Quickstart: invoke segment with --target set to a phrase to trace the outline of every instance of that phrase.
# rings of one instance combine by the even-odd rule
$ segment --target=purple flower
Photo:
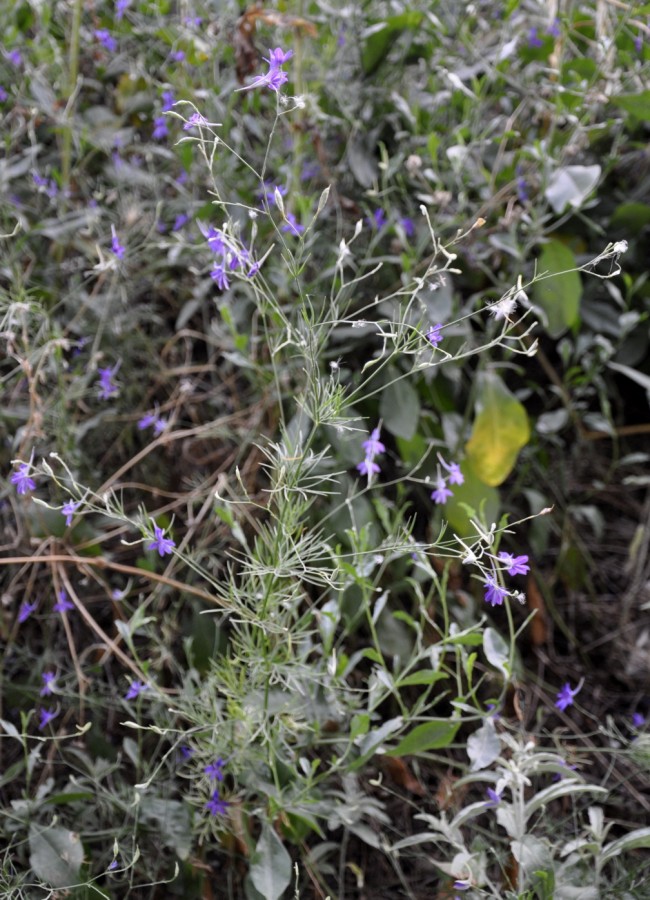
[[[15,66],[18,67],[22,65],[23,59],[20,50],[15,49],[7,53],[7,58],[10,63]]]
[[[498,555],[500,559],[507,568],[508,573],[511,577],[519,574],[526,575],[529,571],[531,566],[527,565],[529,557],[526,555],[514,556],[505,552],[501,551]]]
[[[137,424],[138,429],[143,430],[150,426],[154,426],[154,433],[157,435],[161,434],[166,428],[167,424],[166,420],[163,419],[154,414],[148,414],[140,419]]]
[[[57,711],[49,711],[45,709],[40,709],[40,719],[38,727],[42,732],[52,720],[57,717],[58,713]]]
[[[413,238],[415,234],[415,229],[413,221],[408,217],[402,217],[400,221],[405,234],[409,239]]]
[[[226,271],[222,265],[217,265],[211,270],[210,274],[211,278],[215,281],[220,290],[227,290],[230,286],[230,285]]]
[[[298,235],[305,231],[304,226],[297,222],[295,215],[290,212],[286,212],[286,223],[281,227],[281,231],[286,232],[290,231],[296,235]]]
[[[173,549],[176,545],[172,539],[165,537],[165,529],[160,528],[156,523],[152,521],[155,537],[154,541],[147,546],[148,550],[156,549],[161,557],[163,557],[167,554],[171,554]]]
[[[73,610],[75,605],[68,600],[66,591],[62,589],[58,594],[58,598],[56,603],[53,607],[53,611],[59,612],[61,613]]]
[[[210,226],[206,229],[199,223],[202,231],[207,241],[210,250],[216,254],[220,253],[225,254],[227,250],[227,245],[224,239],[223,232]]]
[[[280,47],[270,51],[269,58],[264,58],[269,64],[269,70],[266,74],[256,77],[251,83],[237,90],[247,90],[264,87],[268,87],[275,92],[288,81],[288,76],[280,67],[294,55],[291,50],[285,53]]]
[[[38,605],[36,601],[32,604],[27,601],[23,601],[19,609],[18,618],[18,623],[21,624],[25,622],[29,617],[31,613],[35,611]]]
[[[283,66],[282,65],[286,62],[294,55],[292,50],[285,52],[279,47],[269,52],[269,58],[264,58],[272,68]]]
[[[640,712],[635,712],[632,716],[632,723],[634,727],[638,728],[642,728],[645,724],[645,718]]]
[[[58,192],[58,186],[54,180],[42,176],[37,172],[33,172],[32,177],[35,185],[40,188],[51,198],[57,197]]]
[[[163,91],[161,96],[162,104],[162,111],[165,112],[171,110],[175,102],[175,97],[173,91]]]
[[[640,32],[634,39],[634,44],[635,50],[637,54],[641,54],[643,47],[643,36]]]
[[[574,698],[582,688],[582,683],[580,683],[576,689],[572,689],[569,682],[567,682],[558,693],[555,705],[559,710],[564,711],[569,706],[573,704]]]
[[[152,134],[152,138],[155,140],[163,140],[167,138],[169,134],[166,116],[165,115],[154,118],[154,128]]]
[[[382,208],[377,208],[374,212],[371,218],[369,218],[368,222],[380,231],[386,224],[386,217],[384,212]]]
[[[500,803],[501,799],[501,794],[497,792],[491,788],[487,788],[486,792],[489,799],[485,804],[485,808],[491,808],[496,807]]]
[[[204,768],[204,772],[212,779],[223,781],[224,777],[223,768],[225,765],[225,761],[219,757],[215,761]]]
[[[185,52],[181,48],[171,54],[172,60],[176,62],[182,62],[185,60],[186,56]]]
[[[19,465],[18,470],[12,474],[10,481],[16,485],[17,492],[19,495],[23,495],[30,491],[35,490],[36,484],[32,478],[28,474],[30,466],[28,463],[23,463]]]
[[[370,478],[373,474],[378,474],[380,471],[380,466],[367,456],[365,459],[356,466],[361,475],[365,475]]]
[[[126,694],[125,695],[125,699],[130,700],[136,699],[139,695],[145,691],[149,690],[149,685],[136,680],[131,683]]]
[[[65,520],[66,528],[70,526],[77,509],[81,505],[80,502],[75,502],[70,500],[62,506],[61,513],[65,516]]]
[[[110,368],[98,368],[99,384],[99,398],[103,400],[108,400],[115,396],[119,393],[119,387],[112,379],[120,364]]]
[[[188,27],[199,27],[203,21],[201,17],[197,17],[185,16],[182,22]]]
[[[187,745],[181,745],[179,748],[179,754],[182,760],[185,761],[189,760],[194,754],[195,750]]]
[[[123,259],[126,251],[124,246],[120,244],[116,231],[114,226],[112,224],[111,229],[112,239],[111,243],[112,247],[112,251],[119,260]]]
[[[190,216],[184,213],[180,213],[182,214],[177,215],[174,221],[172,228],[172,233],[178,232],[182,228],[190,221]]]
[[[528,39],[528,47],[532,49],[541,47],[543,46],[543,42],[538,36],[536,27],[532,27],[529,32]]]
[[[547,27],[547,34],[556,38],[559,38],[561,34],[560,20],[556,17],[551,24]]]
[[[504,600],[508,595],[507,590],[497,583],[495,576],[486,576],[484,600],[494,606],[499,606],[503,604]]]
[[[208,810],[213,815],[218,815],[225,814],[228,806],[228,802],[223,800],[220,798],[218,789],[215,789],[212,794],[210,800],[205,804],[204,808]]]
[[[437,504],[445,504],[448,498],[452,496],[453,492],[447,488],[445,479],[441,476],[439,474],[435,483],[437,488],[431,493],[431,499]]]
[[[0,86],[0,102],[5,102],[8,98],[8,94],[4,87]]]
[[[517,196],[520,204],[524,205],[529,200],[529,196],[527,183],[524,177],[519,173],[516,180],[517,192]]]
[[[443,326],[442,324],[437,324],[430,329],[425,335],[427,339],[435,349],[442,339],[441,330]]]
[[[42,673],[43,686],[40,691],[40,696],[47,696],[52,694],[55,686],[56,673],[50,671]]]
[[[206,126],[208,123],[204,116],[197,112],[194,112],[183,126],[183,130],[187,131],[191,130],[194,126]]]
[[[464,484],[464,477],[458,464],[454,462],[447,464],[445,460],[438,453],[438,459],[443,467],[449,474],[448,478],[449,484],[460,485]]]
[[[128,8],[130,6],[131,0],[117,0],[116,5],[116,18],[119,22],[123,17],[125,12]]]
[[[380,428],[376,427],[371,433],[370,437],[362,443],[362,447],[366,453],[366,457],[373,458],[377,455],[381,454],[385,452],[385,445],[379,440],[380,432]]]
[[[115,39],[107,29],[95,29],[94,34],[95,38],[99,41],[106,50],[111,53],[115,53],[118,47],[117,42]]]
[[[108,867],[108,871],[112,871],[118,867],[118,862],[115,858],[109,865]]]

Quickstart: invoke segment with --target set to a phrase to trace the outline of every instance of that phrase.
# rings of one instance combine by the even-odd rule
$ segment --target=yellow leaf
[[[485,373],[480,376],[479,392],[476,407],[476,416],[471,436],[466,446],[466,454],[479,478],[488,486],[498,486],[507,478],[514,466],[519,451],[530,440],[530,427],[524,407],[508,389],[500,377],[494,373]]]

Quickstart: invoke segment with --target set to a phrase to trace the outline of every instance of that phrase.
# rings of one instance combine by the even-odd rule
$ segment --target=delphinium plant
[[[167,29],[163,7],[121,2],[91,22],[74,6],[60,149],[49,146],[32,180],[33,192],[14,205],[28,241],[6,229],[7,265],[16,283],[3,285],[3,329],[9,354],[5,375],[16,417],[7,492],[15,523],[6,562],[16,573],[7,590],[13,612],[5,657],[4,743],[10,760],[2,824],[9,846],[2,878],[16,896],[83,885],[91,897],[160,890],[198,897],[202,878],[237,897],[343,893],[352,840],[385,858],[405,884],[394,823],[379,788],[383,771],[409,772],[407,760],[452,760],[462,787],[490,783],[488,799],[468,803],[448,830],[435,815],[421,820],[453,848],[440,867],[460,891],[528,890],[551,878],[547,864],[570,845],[571,880],[593,847],[557,841],[535,818],[545,802],[592,789],[555,754],[501,728],[496,717],[521,669],[516,640],[526,627],[524,586],[532,561],[495,495],[530,435],[523,403],[506,387],[503,372],[532,358],[537,348],[533,296],[557,271],[523,271],[480,305],[456,303],[450,286],[464,275],[462,258],[488,223],[479,215],[461,229],[439,229],[428,193],[407,209],[380,207],[375,184],[351,217],[325,178],[306,172],[306,134],[316,101],[305,87],[307,20],[256,9],[238,19],[238,78],[212,92],[196,84],[198,66],[210,57],[199,17],[190,10]],[[106,85],[115,78],[116,115],[102,119],[79,80],[79,36],[94,42],[80,69],[94,58]],[[160,71],[155,93],[142,67],[128,68],[128,56],[152,30],[161,18],[150,60]],[[573,270],[615,273],[624,242],[613,241]],[[470,371],[476,383],[462,413],[450,407],[462,396],[440,387],[444,370],[452,382]],[[557,710],[565,711],[583,687],[574,681],[558,686]],[[603,844],[603,860],[647,839],[641,832],[624,844]],[[496,822],[508,835],[499,853],[484,850]],[[85,202],[98,156],[104,158],[101,187]],[[11,678],[18,643],[24,658],[42,660]],[[268,44],[261,63],[250,38],[259,26]],[[499,879],[510,852],[519,865],[515,878]],[[566,780],[549,788],[527,783],[552,773]],[[367,34],[365,67],[383,53]],[[415,19],[386,23],[394,35],[408,33]],[[392,191],[390,165],[383,157],[381,188]],[[349,150],[358,176],[364,178],[364,158]],[[464,585],[452,584],[451,562],[464,574]],[[351,36],[339,33],[336,45],[348,54]],[[424,797],[422,782],[410,776],[411,790]],[[45,246],[51,254],[33,280]]]

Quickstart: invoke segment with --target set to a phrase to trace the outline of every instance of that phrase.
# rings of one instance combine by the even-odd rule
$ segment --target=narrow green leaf
[[[446,747],[453,741],[460,726],[460,722],[447,720],[438,720],[420,724],[410,731],[400,742],[397,747],[387,753],[388,756],[400,757],[407,755],[416,755],[434,749],[440,749]]]

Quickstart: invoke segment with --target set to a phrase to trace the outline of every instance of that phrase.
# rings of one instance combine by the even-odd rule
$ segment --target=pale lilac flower
[[[526,555],[521,555],[516,557],[508,553],[501,551],[498,555],[500,559],[507,568],[508,573],[511,577],[519,574],[526,575],[529,571],[531,566],[527,565],[529,557]]]
[[[493,789],[488,787],[486,791],[488,798],[489,798],[485,805],[486,808],[491,808],[495,807],[500,803],[501,799],[501,794],[497,792]]]
[[[38,727],[42,732],[52,720],[58,716],[58,711],[49,711],[45,709],[41,709],[39,714],[40,719]]]
[[[434,485],[436,485],[435,489],[431,494],[431,499],[438,504],[445,504],[448,498],[452,496],[453,492],[447,488],[445,479],[439,474]]]
[[[210,275],[215,282],[220,290],[227,290],[230,286],[227,274],[223,266],[221,265],[217,265],[211,270]]]
[[[172,539],[165,537],[165,529],[160,528],[155,522],[152,522],[154,530],[154,541],[147,546],[148,550],[156,549],[161,557],[163,557],[167,554],[171,554],[173,549],[176,545]]]
[[[190,117],[187,121],[183,126],[183,130],[187,131],[191,130],[194,126],[204,126],[208,125],[208,120],[201,114],[195,111]]]
[[[118,47],[117,42],[108,29],[95,29],[94,34],[95,38],[99,41],[106,50],[111,53],[115,53]]]
[[[635,51],[639,54],[643,51],[643,36],[640,32],[634,39],[634,43]]]
[[[215,761],[204,768],[204,772],[212,779],[223,781],[224,777],[223,769],[225,765],[225,761],[219,757]]]
[[[544,42],[538,37],[537,27],[532,27],[529,32],[528,37],[528,47],[532,49],[542,47]]]
[[[203,20],[201,17],[195,16],[194,17],[190,16],[184,16],[183,22],[186,26],[191,28],[194,27],[198,28],[201,24]]]
[[[290,50],[285,53],[280,47],[270,51],[269,58],[264,58],[269,64],[269,71],[263,75],[256,77],[251,83],[237,90],[248,90],[260,87],[267,87],[276,92],[288,81],[288,76],[280,67],[293,56],[293,51]]]
[[[458,485],[462,485],[464,482],[464,477],[458,464],[454,462],[447,464],[445,460],[438,453],[438,458],[442,466],[449,474],[448,478],[449,484]]]
[[[269,54],[269,59],[265,58],[271,67],[279,67],[289,60],[294,55],[292,50],[285,52],[279,47],[274,50],[271,50]]]
[[[175,97],[173,91],[169,90],[167,91],[163,91],[161,96],[162,104],[162,111],[165,112],[171,110],[175,102]]]
[[[528,185],[521,171],[520,167],[517,167],[517,174],[516,182],[517,190],[517,194],[520,204],[524,205],[529,200]]]
[[[486,578],[484,600],[494,606],[499,606],[503,604],[504,600],[508,595],[507,590],[500,585],[494,576],[488,575]]]
[[[118,862],[115,858],[109,865],[108,867],[108,871],[112,871],[118,867]]]
[[[185,52],[181,48],[171,54],[172,60],[176,62],[182,62],[185,60],[186,56]]]
[[[21,624],[25,622],[29,617],[36,609],[38,604],[35,600],[34,604],[24,600],[19,609],[18,618],[18,623]]]
[[[8,52],[6,56],[9,62],[16,67],[22,66],[23,59],[20,50],[15,49]]]
[[[164,115],[154,118],[154,128],[152,134],[152,138],[155,140],[165,140],[169,135],[167,119]]]
[[[136,699],[139,695],[145,691],[149,690],[149,685],[136,680],[131,683],[126,694],[125,695],[125,699],[130,700]]]
[[[374,456],[381,454],[385,452],[385,445],[379,440],[380,432],[380,427],[376,427],[371,433],[370,437],[361,444],[365,452],[367,457],[374,458]]]
[[[5,102],[8,98],[8,93],[4,87],[0,86],[0,103],[1,103]]]
[[[155,414],[147,414],[138,421],[137,426],[139,430],[143,430],[149,426],[153,426],[155,435],[158,436],[164,431],[167,426],[167,421]]]
[[[443,326],[442,324],[437,324],[430,329],[425,335],[427,339],[435,349],[442,339],[441,330]]]
[[[365,475],[369,477],[380,472],[380,468],[378,464],[374,462],[371,458],[366,457],[365,459],[356,466],[361,475]]]
[[[573,704],[574,698],[582,688],[582,681],[576,689],[572,689],[569,682],[567,682],[558,693],[555,705],[559,710],[564,711],[569,706]]]
[[[16,490],[19,495],[23,495],[30,491],[35,490],[36,484],[32,478],[29,475],[30,464],[26,463],[19,464],[18,470],[12,474],[10,479],[12,483],[16,485]]]
[[[98,368],[99,384],[99,399],[106,400],[116,397],[119,392],[119,387],[112,379],[120,364],[110,368]]]
[[[66,591],[61,589],[58,594],[58,598],[56,603],[53,607],[53,611],[59,612],[61,613],[73,610],[75,605],[68,600]]]
[[[33,180],[36,186],[43,189],[44,193],[52,199],[56,197],[58,193],[58,186],[54,180],[40,175],[38,172],[33,172],[32,175]]]
[[[213,815],[225,814],[229,805],[227,801],[225,801],[220,798],[218,789],[215,789],[212,794],[210,800],[205,804],[204,808],[208,810]]]
[[[40,696],[48,696],[52,694],[56,686],[55,682],[56,680],[56,673],[48,671],[42,673],[43,686],[40,691]]]
[[[119,239],[117,235],[116,230],[114,225],[111,226],[112,242],[111,240],[112,251],[119,260],[123,259],[126,251],[124,246],[120,244]]]
[[[66,527],[70,526],[77,509],[81,505],[80,502],[75,502],[70,499],[62,507],[61,512],[65,517],[65,521]]]

